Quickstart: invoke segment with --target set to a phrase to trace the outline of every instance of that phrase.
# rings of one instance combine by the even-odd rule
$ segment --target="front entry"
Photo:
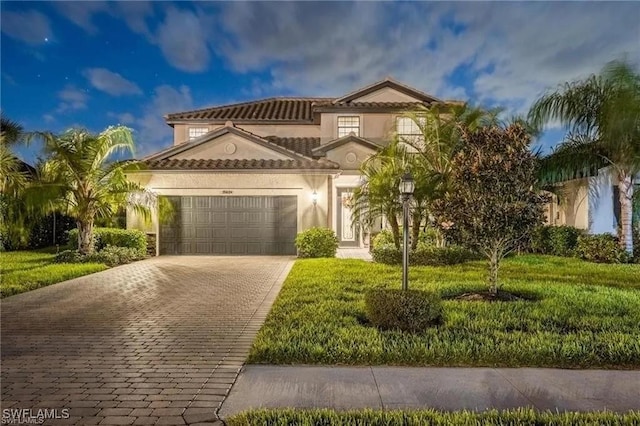
[[[359,247],[359,227],[352,224],[352,218],[353,188],[337,188],[337,198],[336,202],[337,208],[337,235],[340,247]]]

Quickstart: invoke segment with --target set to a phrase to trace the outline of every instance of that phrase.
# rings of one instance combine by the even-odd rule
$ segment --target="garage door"
[[[174,206],[174,219],[171,224],[160,224],[160,254],[208,254],[231,255],[287,255],[296,254],[294,242],[297,231],[297,196],[246,196],[242,197],[228,196],[183,196],[181,197],[167,197]]]

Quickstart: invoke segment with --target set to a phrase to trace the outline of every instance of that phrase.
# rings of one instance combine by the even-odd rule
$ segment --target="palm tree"
[[[78,249],[81,254],[90,254],[93,250],[93,230],[94,222],[97,217],[108,217],[114,214],[118,208],[128,204],[145,216],[149,216],[149,207],[132,201],[129,195],[134,191],[141,191],[141,187],[127,179],[126,172],[137,167],[137,163],[130,161],[110,161],[114,154],[121,152],[133,154],[134,145],[130,129],[120,126],[110,127],[98,134],[93,134],[83,129],[71,129],[59,135],[44,133],[37,134],[44,142],[44,149],[49,158],[42,166],[41,186],[46,187],[46,191],[39,191],[39,195],[49,198],[47,203],[40,202],[54,209],[62,209],[75,218],[78,229]]]
[[[18,192],[26,185],[28,168],[24,163],[16,157],[11,148],[24,140],[25,135],[22,126],[16,122],[9,119],[4,116],[0,116],[0,174],[2,177],[2,181],[0,185],[0,193],[5,194]]]
[[[593,176],[599,168],[610,167],[617,178],[621,205],[621,224],[619,238],[621,246],[629,253],[633,253],[632,221],[633,211],[632,202],[635,175],[640,171],[640,74],[628,63],[621,61],[613,61],[606,65],[599,75],[593,75],[586,79],[564,84],[555,91],[546,94],[536,101],[529,112],[529,119],[538,128],[550,121],[559,121],[569,129],[566,139],[551,155],[543,158],[541,170],[543,179],[548,183],[554,183],[572,179]]]
[[[355,189],[353,195],[353,214],[354,222],[359,222],[365,226],[370,226],[377,220],[385,218],[391,228],[395,246],[400,248],[400,230],[398,218],[403,209],[400,200],[400,194],[398,186],[401,178],[407,170],[410,160],[405,148],[395,140],[392,143],[364,161],[360,169],[363,181],[362,185]]]
[[[419,232],[428,215],[429,206],[433,201],[442,197],[447,192],[451,168],[451,160],[460,147],[464,129],[472,129],[497,123],[498,110],[487,110],[471,107],[466,104],[439,104],[408,112],[404,116],[409,118],[415,123],[420,135],[408,137],[394,135],[391,143],[363,163],[360,170],[365,182],[354,191],[354,220],[359,220],[368,226],[381,216],[387,219],[393,235],[396,247],[400,247],[400,235],[398,218],[402,211],[398,185],[403,174],[407,171],[411,172],[416,184],[412,200],[412,249],[417,245]]]
[[[26,141],[25,134],[22,126],[0,114],[0,248],[4,249],[20,247],[26,243],[29,232],[28,222],[34,223],[27,216],[27,209],[22,197],[33,173],[33,168],[19,159],[13,151],[13,147]]]

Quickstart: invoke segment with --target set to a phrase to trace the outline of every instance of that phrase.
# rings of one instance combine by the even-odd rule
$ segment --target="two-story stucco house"
[[[359,168],[363,160],[389,141],[395,132],[405,136],[420,133],[414,123],[403,115],[406,111],[441,102],[434,97],[390,79],[386,79],[337,98],[273,98],[170,114],[165,117],[167,124],[174,128],[174,145],[144,158],[148,169],[135,175],[146,188],[170,199],[174,205],[174,222],[165,224],[158,221],[157,214],[149,225],[129,213],[128,225],[157,235],[158,254],[296,254],[294,240],[297,233],[314,226],[328,227],[336,231],[341,247],[365,247],[368,236],[352,225],[350,205],[347,201],[360,182]]]

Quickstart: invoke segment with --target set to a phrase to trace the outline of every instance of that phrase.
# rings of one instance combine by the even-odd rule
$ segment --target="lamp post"
[[[402,263],[403,267],[402,284],[402,290],[408,290],[408,275],[409,253],[409,203],[415,188],[415,183],[410,173],[406,172],[402,178],[399,187],[403,205],[403,259]]]

